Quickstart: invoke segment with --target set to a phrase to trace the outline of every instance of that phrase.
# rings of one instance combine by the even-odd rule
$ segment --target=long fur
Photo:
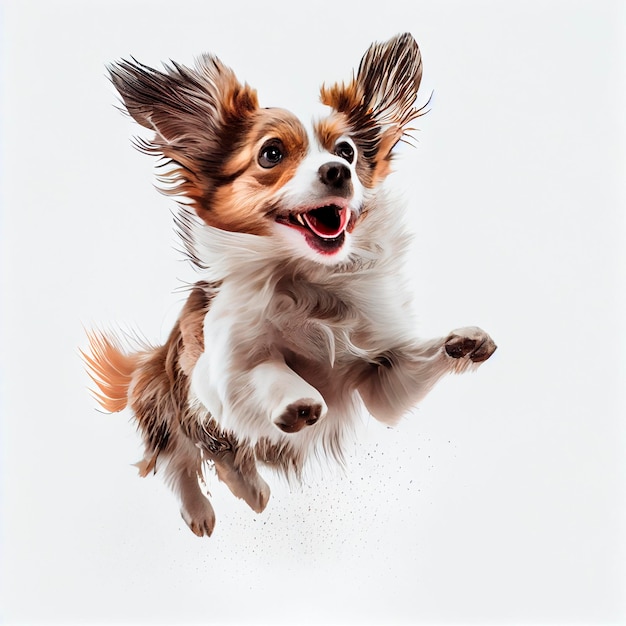
[[[201,274],[164,346],[143,346],[129,353],[117,337],[93,332],[84,359],[97,388],[94,395],[104,409],[114,412],[130,406],[145,441],[145,455],[138,465],[141,475],[160,471],[181,499],[181,514],[195,534],[210,535],[216,522],[213,508],[201,488],[205,464],[211,464],[233,493],[259,512],[265,508],[271,491],[256,469],[259,462],[298,479],[311,459],[342,463],[346,441],[364,410],[387,424],[394,424],[446,374],[473,368],[491,356],[496,346],[486,333],[475,326],[454,331],[442,338],[423,340],[415,336],[409,293],[399,276],[409,242],[402,216],[403,208],[384,185],[396,143],[410,130],[407,125],[423,112],[414,106],[422,73],[421,53],[411,35],[405,34],[369,48],[351,82],[321,88],[321,101],[330,107],[329,115],[315,123],[312,135],[289,111],[259,108],[256,94],[215,57],[204,55],[193,70],[174,63],[161,72],[130,60],[111,66],[111,77],[129,113],[155,135],[138,143],[144,151],[164,157],[166,191],[186,197],[175,222],[188,256]]]

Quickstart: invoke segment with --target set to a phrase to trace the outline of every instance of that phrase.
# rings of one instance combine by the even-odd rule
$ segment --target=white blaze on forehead
[[[333,111],[332,107],[326,105],[320,102],[314,102],[306,107],[290,109],[305,129],[309,140],[310,149],[322,149],[315,128],[316,123],[320,120],[329,117]]]

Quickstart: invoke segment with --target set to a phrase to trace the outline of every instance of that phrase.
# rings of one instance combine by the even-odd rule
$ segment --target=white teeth
[[[306,226],[305,222],[303,218],[302,214],[296,214],[295,216],[297,221],[303,226]]]

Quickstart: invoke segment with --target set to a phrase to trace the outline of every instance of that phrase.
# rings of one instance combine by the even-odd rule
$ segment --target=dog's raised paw
[[[317,423],[325,413],[326,407],[320,403],[312,399],[300,399],[288,405],[279,417],[275,421],[276,426],[285,433],[293,433],[298,432],[307,426],[311,426]]]
[[[467,359],[473,363],[481,363],[487,360],[495,351],[497,347],[495,343],[487,333],[478,327],[468,327],[452,331],[445,341],[444,346],[446,354],[453,359]]]

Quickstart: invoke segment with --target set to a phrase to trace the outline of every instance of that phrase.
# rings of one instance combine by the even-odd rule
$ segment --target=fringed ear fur
[[[422,59],[417,43],[409,33],[397,36],[385,43],[374,43],[367,51],[361,60],[356,79],[363,93],[368,110],[371,110],[378,124],[384,127],[393,125],[401,129],[410,121],[415,118],[417,112],[413,107],[422,77]]]
[[[410,129],[406,125],[424,113],[414,106],[422,76],[422,59],[417,43],[411,34],[405,33],[396,36],[386,42],[372,44],[362,58],[356,75],[348,84],[342,83],[328,87],[323,85],[321,91],[321,101],[346,117],[347,123],[353,131],[354,138],[362,154],[368,160],[370,172],[365,184],[373,185],[389,173],[389,164],[392,149]]]
[[[164,157],[160,179],[164,186],[161,191],[173,195],[186,195],[200,215],[210,207],[210,197],[223,176],[222,168],[229,154],[236,148],[237,138],[243,136],[258,108],[257,91],[238,81],[233,71],[214,56],[204,55],[196,60],[196,66],[192,69],[173,62],[160,71],[133,60],[123,60],[108,67],[111,81],[121,96],[127,111],[139,124],[156,132],[152,139],[136,139],[137,146],[146,153]]]

